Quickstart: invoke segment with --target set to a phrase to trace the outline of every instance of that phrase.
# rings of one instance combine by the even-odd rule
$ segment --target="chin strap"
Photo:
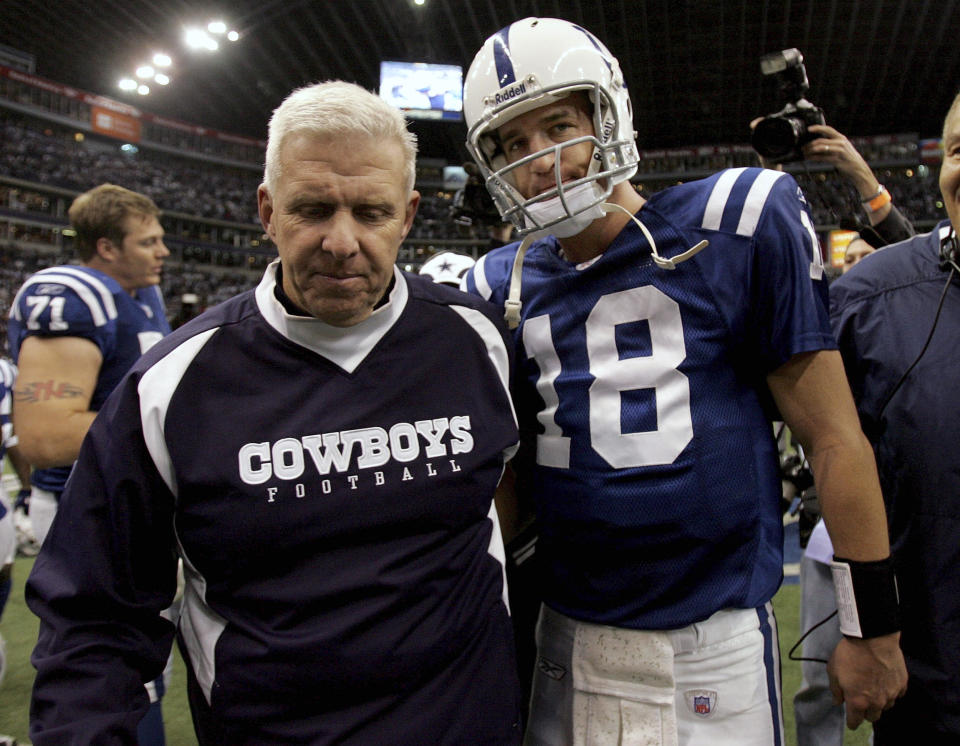
[[[522,266],[525,254],[532,242],[546,234],[542,232],[533,232],[524,237],[516,253],[511,274],[508,296],[504,303],[505,311],[504,317],[510,329],[515,329],[519,326],[522,303],[520,299],[522,276]],[[660,269],[673,270],[681,263],[691,258],[709,245],[708,240],[702,240],[685,251],[669,259],[661,257],[658,252],[652,235],[643,223],[630,211],[618,204],[605,202],[601,206],[605,213],[620,211],[626,214],[641,230],[651,247],[653,261]]]
[[[512,269],[508,297],[504,303],[505,311],[504,317],[510,329],[515,329],[519,324],[522,304],[520,300],[522,267],[524,256],[529,247],[535,239],[535,235],[531,233],[524,237],[516,253]]]
[[[659,268],[666,270],[675,270],[677,265],[691,258],[709,245],[708,240],[703,240],[674,257],[669,259],[661,257],[658,252],[652,235],[642,222],[632,213],[621,205],[613,203],[603,203],[601,206],[606,213],[618,211],[625,213],[639,228],[643,233],[650,245],[652,253],[652,259]]]

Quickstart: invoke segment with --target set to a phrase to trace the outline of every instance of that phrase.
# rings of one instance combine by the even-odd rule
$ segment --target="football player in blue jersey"
[[[34,744],[133,742],[132,724],[148,707],[139,678],[157,674],[177,633],[188,671],[188,694],[199,743],[206,745],[312,744],[403,745],[520,744],[521,699],[504,577],[504,547],[493,499],[519,434],[508,390],[513,351],[498,311],[481,299],[399,270],[395,261],[420,204],[415,185],[416,140],[400,112],[372,92],[342,81],[301,88],[286,98],[270,119],[264,181],[257,192],[261,220],[278,253],[258,287],[214,307],[175,330],[141,358],[115,390],[89,431],[66,489],[61,508],[28,582],[28,603],[40,618],[30,736]],[[178,627],[161,615],[177,590],[177,557],[182,558],[185,585]]]
[[[50,267],[29,276],[12,302],[8,332],[11,353],[19,368],[14,407],[17,428],[24,454],[34,466],[31,517],[36,537],[42,543],[56,512],[57,502],[85,434],[108,394],[138,357],[170,330],[159,289],[164,260],[168,255],[157,207],[147,196],[106,183],[77,197],[68,211],[81,264]]]
[[[30,516],[36,539],[42,544],[57,512],[60,496],[87,431],[110,392],[139,356],[170,331],[159,287],[164,260],[168,255],[157,206],[146,196],[113,184],[103,184],[78,196],[70,206],[69,215],[81,264],[50,267],[36,272],[25,281],[12,302],[8,331],[10,351],[19,368],[14,395],[14,415],[21,450],[33,467]],[[141,744],[164,744],[160,701],[169,672],[146,685],[153,705],[140,726]]]
[[[845,635],[829,665],[834,693],[846,701],[849,727],[875,719],[905,690],[906,676],[899,640],[897,597],[880,491],[870,446],[861,430],[829,324],[821,253],[804,197],[789,174],[756,168],[733,169],[643,199],[629,184],[638,162],[630,99],[617,61],[593,34],[564,20],[527,18],[491,35],[474,59],[464,82],[468,146],[503,217],[513,222],[524,240],[484,255],[467,276],[467,288],[505,308],[518,358],[513,392],[523,439],[533,454],[518,467],[517,488],[533,496],[539,530],[537,549],[544,603],[536,634],[539,648],[527,735],[528,743],[782,744],[777,634],[769,603],[782,579],[781,487],[771,418],[782,416],[808,455],[836,550],[835,565]]]

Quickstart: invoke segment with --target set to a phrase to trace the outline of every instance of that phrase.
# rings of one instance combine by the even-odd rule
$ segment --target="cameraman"
[[[803,146],[803,154],[806,161],[833,165],[843,176],[847,178],[859,194],[861,203],[869,219],[869,225],[876,237],[870,236],[864,237],[872,246],[878,247],[912,237],[916,232],[910,222],[893,204],[890,193],[879,181],[868,164],[846,136],[831,126],[814,124],[808,127],[808,132],[817,137]]]
[[[846,136],[831,126],[824,124],[810,124],[806,131],[816,137],[802,145],[801,152],[805,161],[830,164],[851,183],[857,192],[869,222],[865,224],[859,215],[848,216],[858,228],[862,238],[875,248],[910,238],[916,234],[911,222],[897,209],[888,190],[881,184],[863,157]],[[763,167],[783,171],[783,163],[773,163],[758,152],[758,159]],[[751,132],[765,117],[759,117],[750,122]]]
[[[502,219],[487,189],[476,165],[472,161],[462,164],[467,176],[466,183],[454,196],[450,210],[450,217],[454,223],[475,230],[477,239],[481,237],[480,232],[485,228],[488,232],[488,245],[480,249],[480,254],[485,254],[494,249],[507,244],[513,240],[513,224]]]

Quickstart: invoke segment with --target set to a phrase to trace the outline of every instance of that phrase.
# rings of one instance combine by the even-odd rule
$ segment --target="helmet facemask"
[[[524,82],[531,93],[504,104],[474,126],[468,136],[467,146],[479,166],[488,189],[503,219],[514,224],[520,235],[552,233],[560,237],[575,235],[604,213],[599,207],[610,195],[615,184],[630,177],[636,170],[637,151],[632,138],[613,139],[615,135],[623,131],[618,109],[605,89],[597,83],[557,86],[551,89],[540,89],[532,75]],[[508,164],[497,134],[498,129],[521,114],[564,99],[578,90],[587,93],[592,109],[593,135],[582,136],[549,147]],[[555,154],[555,187],[527,199],[517,190],[513,176],[516,171],[550,152]],[[587,174],[578,179],[564,183],[561,174],[561,161],[564,150],[588,142],[594,146]],[[624,88],[623,93],[629,111],[629,102]]]

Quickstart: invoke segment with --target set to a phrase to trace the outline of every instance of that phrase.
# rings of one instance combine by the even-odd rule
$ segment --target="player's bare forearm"
[[[838,351],[825,350],[796,356],[768,376],[771,391],[793,435],[803,446],[813,473],[824,518],[837,555],[859,561],[881,560],[889,556],[889,544],[884,507],[873,452],[862,431]]]
[[[885,508],[872,450],[867,440],[857,428],[857,433],[852,433],[842,447],[832,447],[807,453],[821,505],[822,514],[833,544],[835,555],[858,561],[874,561],[884,559],[890,554]]]

